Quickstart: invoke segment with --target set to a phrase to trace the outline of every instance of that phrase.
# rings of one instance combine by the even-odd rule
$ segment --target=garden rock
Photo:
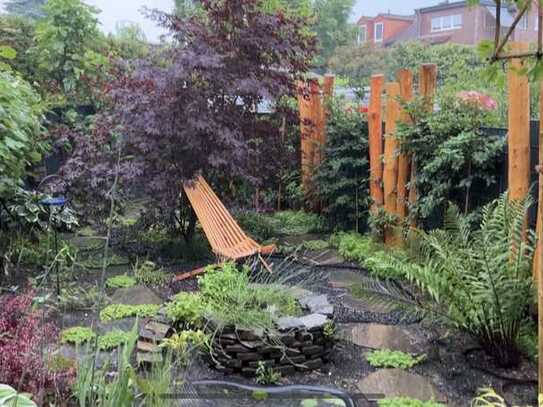
[[[327,323],[328,319],[325,315],[319,314],[309,314],[311,315],[304,316],[300,318],[299,318],[307,329],[311,329],[318,328],[322,327]]]
[[[321,312],[322,309],[328,309],[330,306],[326,295],[314,295],[312,296],[307,296],[300,299],[299,302],[301,306],[307,308],[311,313],[316,313],[331,314],[329,313]],[[332,312],[333,314],[333,307]]]
[[[284,331],[304,327],[304,325],[303,321],[298,318],[292,317],[282,317],[277,320],[277,324],[278,328],[280,331]]]
[[[101,368],[108,363],[113,369],[116,363],[117,357],[115,357],[117,350],[115,349],[109,352],[103,351],[95,352],[91,349],[85,346],[81,346],[77,347],[69,344],[64,344],[56,351],[58,355],[62,357],[73,361],[78,364],[84,361],[87,357],[96,355],[95,362],[97,370]]]
[[[133,286],[135,287],[124,288],[120,288],[115,291],[111,298],[112,303],[115,304],[141,305],[148,304],[163,304],[163,299],[157,295],[154,291],[147,287],[143,286]]]
[[[367,348],[378,349],[385,349],[396,350],[408,353],[421,353],[423,343],[424,339],[418,335],[411,332],[406,329],[395,326],[375,324],[353,324],[347,326],[344,334],[345,339],[356,345]]]
[[[357,386],[361,392],[368,394],[383,394],[387,397],[408,397],[425,401],[432,400],[446,402],[446,397],[440,393],[430,380],[422,376],[410,373],[400,369],[383,369],[369,375],[358,382]]]
[[[116,330],[121,330],[127,332],[132,330],[137,319],[132,317],[127,318],[106,322],[98,322],[96,326],[96,330],[99,335],[103,335],[111,331]],[[141,318],[138,325],[141,325]]]

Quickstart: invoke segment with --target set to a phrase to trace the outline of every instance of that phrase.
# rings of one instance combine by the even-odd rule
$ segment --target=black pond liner
[[[372,278],[367,270],[351,262],[331,264],[315,264],[301,251],[294,255],[273,254],[266,257],[266,261],[271,265],[274,273],[279,276],[284,275],[290,275],[287,285],[295,285],[299,284],[315,293],[327,295],[330,303],[334,305],[334,321],[341,323],[375,323],[392,325],[417,323],[421,321],[420,315],[414,315],[404,310],[391,310],[387,312],[373,312],[369,310],[353,308],[345,305],[341,299],[347,290],[333,288],[327,285],[329,273],[335,270],[347,270],[358,273],[365,277]],[[394,281],[389,284],[394,284],[396,289],[410,292],[400,281]],[[259,277],[268,273],[258,272]],[[251,267],[258,266],[256,260]],[[271,276],[271,280],[276,278]]]
[[[221,380],[202,380],[187,383],[177,392],[163,396],[172,400],[184,400],[180,405],[193,406],[252,406],[259,407],[270,406],[299,407],[302,401],[309,399],[323,401],[319,406],[326,405],[340,406],[336,403],[332,404],[326,404],[326,400],[341,400],[344,404],[340,407],[359,407],[371,405],[369,401],[362,396],[358,396],[357,402],[347,393],[341,390],[324,386],[304,385],[272,386],[259,386],[247,385]]]

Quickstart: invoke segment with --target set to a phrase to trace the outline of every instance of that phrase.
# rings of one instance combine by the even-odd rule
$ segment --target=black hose
[[[306,394],[309,396],[315,396],[317,395],[340,399],[345,403],[345,407],[356,407],[356,404],[349,394],[343,391],[338,389],[319,386],[303,385],[273,386],[253,386],[218,380],[202,380],[190,383],[193,386],[224,386],[231,387],[235,389],[253,392],[257,391],[264,392],[269,395],[281,395],[287,393],[295,393]]]

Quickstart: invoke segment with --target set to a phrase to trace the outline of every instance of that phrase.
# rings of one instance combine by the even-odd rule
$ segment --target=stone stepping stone
[[[385,349],[396,350],[413,354],[422,353],[425,344],[425,340],[422,336],[411,331],[408,328],[370,323],[371,324],[348,324],[341,329],[341,336],[346,340],[358,346],[374,349]]]
[[[339,270],[334,270],[329,273],[328,282],[331,287],[336,288],[348,288],[352,286],[352,285],[361,284],[367,281],[369,279],[360,273],[350,270],[337,269]]]
[[[153,290],[147,287],[139,285],[141,286],[137,286],[126,288],[118,288],[114,293],[111,298],[111,302],[114,304],[141,305],[148,304],[161,304],[164,302],[162,298],[156,294]]]
[[[407,372],[401,369],[381,369],[358,381],[357,386],[360,391],[367,394],[383,394],[387,397],[408,397],[424,401],[432,400],[446,403],[447,399],[428,378]]]
[[[300,305],[305,308],[309,309],[310,313],[318,313],[330,316],[333,315],[334,310],[332,305],[328,301],[327,295],[311,295],[301,298],[299,301]]]

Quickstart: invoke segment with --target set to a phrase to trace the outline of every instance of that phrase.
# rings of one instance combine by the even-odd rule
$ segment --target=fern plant
[[[480,227],[472,232],[467,219],[452,204],[446,214],[444,228],[428,232],[419,231],[416,241],[416,264],[408,263],[391,256],[383,260],[390,267],[394,267],[424,293],[425,297],[406,294],[394,284],[368,283],[361,290],[366,297],[382,303],[384,298],[387,304],[404,306],[419,311],[423,315],[431,315],[445,321],[475,337],[486,352],[491,355],[500,366],[507,367],[517,365],[520,359],[519,339],[527,308],[533,297],[533,288],[530,268],[534,244],[533,235],[525,230],[525,216],[531,201],[510,202],[505,195],[483,207]]]

